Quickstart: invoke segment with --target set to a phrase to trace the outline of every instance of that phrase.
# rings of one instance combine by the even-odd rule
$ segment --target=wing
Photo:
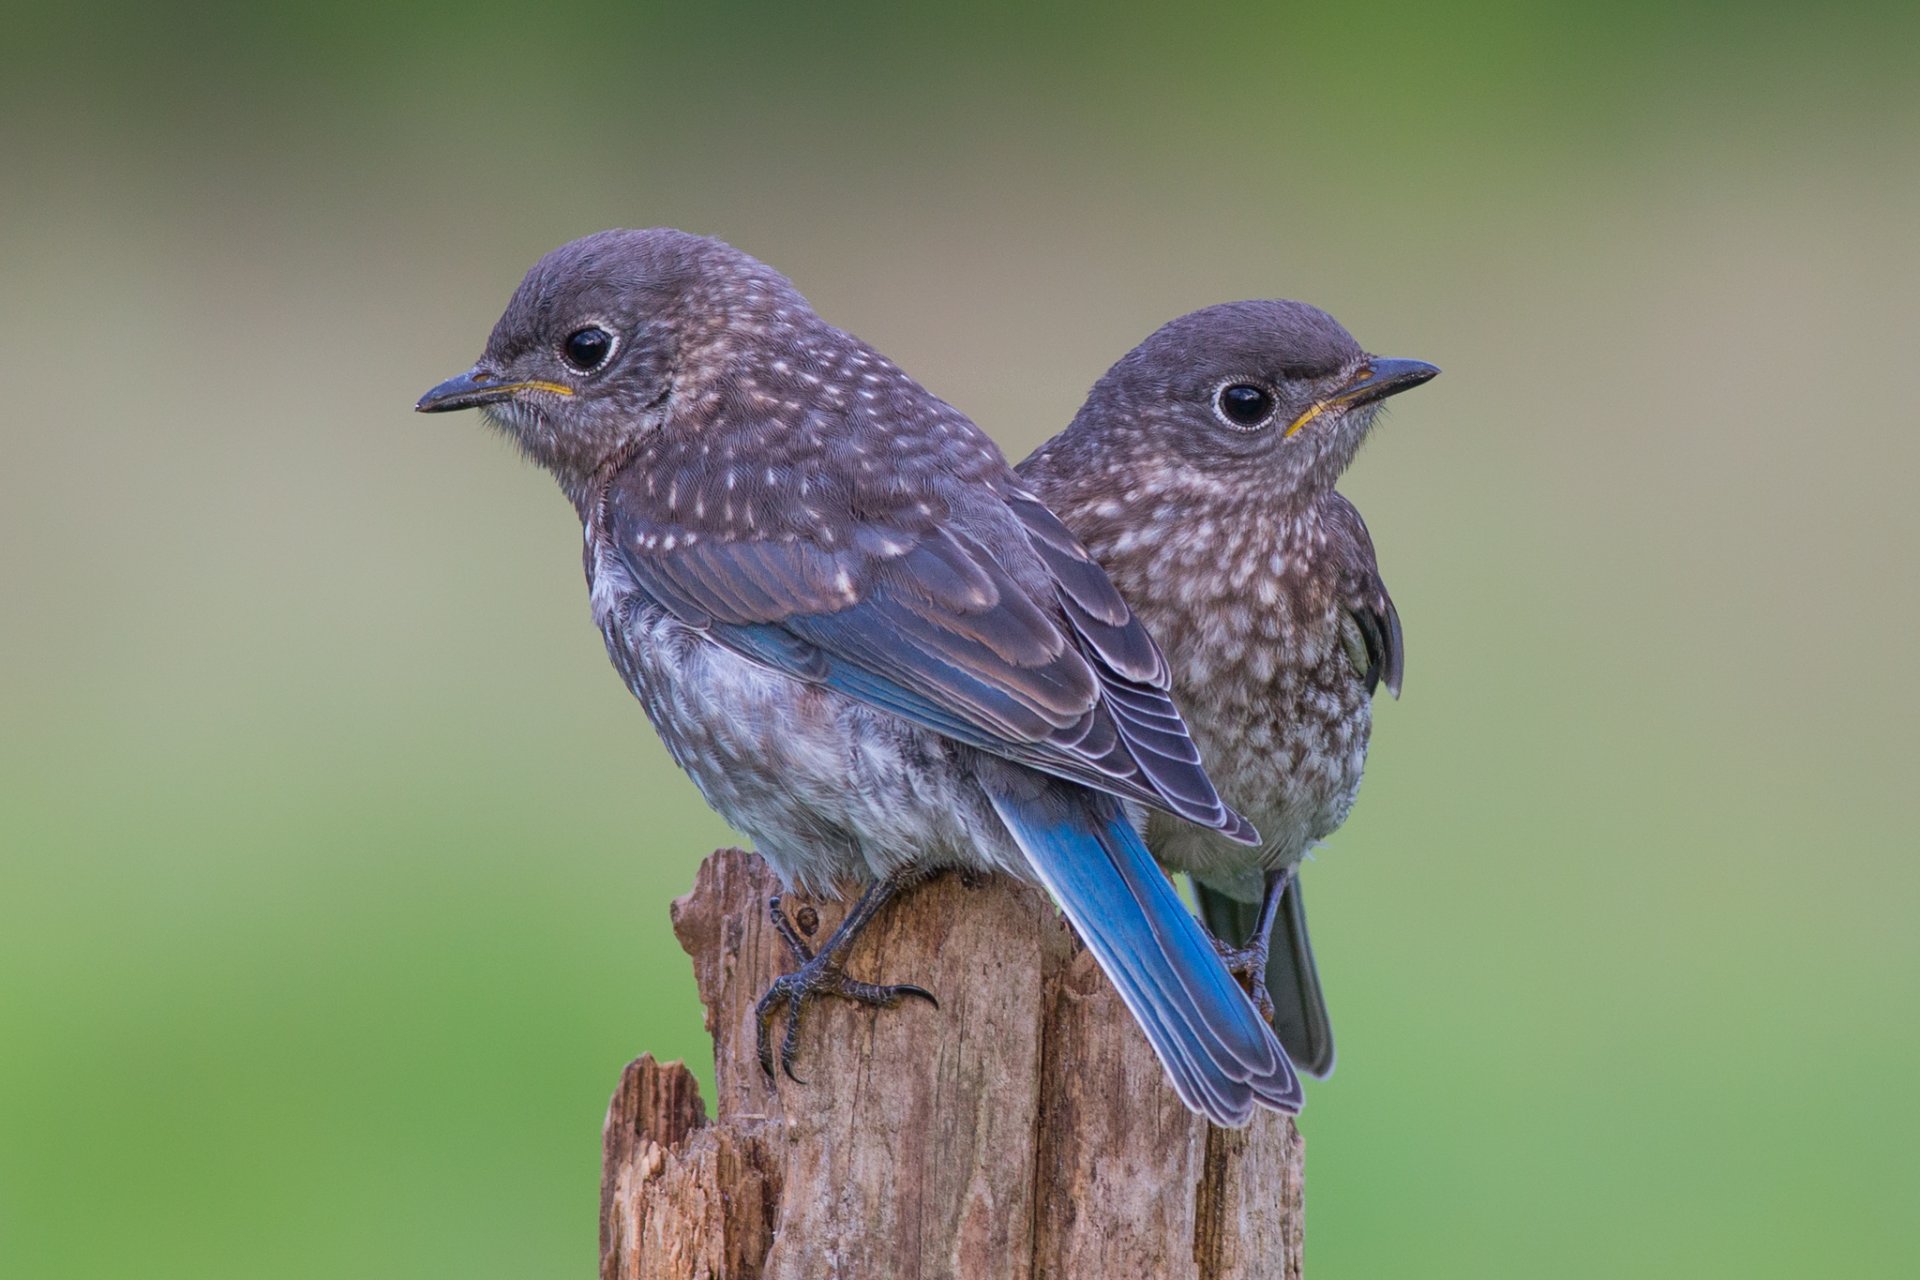
[[[1245,840],[1254,837],[1253,827],[1225,806],[1205,772],[1199,753],[1171,696],[1171,672],[1165,658],[1104,571],[1053,512],[1028,490],[1012,489],[1006,501],[1048,571],[1071,630],[1100,679],[1107,710],[1155,793],[1178,803],[1159,806]],[[1192,819],[1192,812],[1208,813],[1209,819]]]
[[[637,585],[677,617],[754,660],[892,712],[960,742],[1250,840],[1253,828],[1221,802],[1169,697],[1166,662],[1103,573],[1042,505],[1009,482],[1005,497],[981,487],[948,503],[888,503],[869,495],[837,512],[836,521],[745,539],[723,533],[650,519],[646,503],[611,496],[598,523]]]
[[[1337,551],[1340,565],[1339,588],[1341,603],[1354,622],[1360,639],[1360,649],[1350,654],[1356,671],[1373,694],[1382,682],[1396,699],[1401,692],[1404,660],[1403,635],[1399,616],[1379,573],[1371,537],[1357,509],[1341,495],[1332,492],[1327,499],[1325,515],[1333,535],[1329,545]]]

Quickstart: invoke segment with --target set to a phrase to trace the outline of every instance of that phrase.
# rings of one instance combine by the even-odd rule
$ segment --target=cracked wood
[[[1301,1273],[1304,1146],[1289,1118],[1263,1112],[1246,1131],[1216,1130],[1178,1104],[1152,1052],[1110,987],[1040,891],[1000,878],[939,877],[891,904],[862,937],[849,967],[864,979],[923,984],[940,998],[939,1010],[913,1001],[881,1012],[827,1000],[808,1009],[796,1070],[807,1083],[767,1082],[754,1058],[753,1003],[772,977],[792,965],[764,911],[777,883],[757,857],[727,849],[705,860],[692,891],[673,904],[673,928],[692,959],[716,1054],[714,1118],[709,1119],[690,1071],[644,1056],[626,1068],[609,1108],[605,1136],[601,1223],[602,1280],[946,1280],[1290,1280]],[[824,939],[843,907],[787,894],[790,911],[813,906]]]

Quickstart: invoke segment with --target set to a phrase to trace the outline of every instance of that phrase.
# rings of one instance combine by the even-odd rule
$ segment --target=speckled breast
[[[1296,864],[1314,843],[1339,827],[1352,806],[1362,775],[1371,723],[1369,694],[1349,655],[1360,643],[1356,624],[1309,572],[1293,573],[1280,552],[1272,550],[1257,567],[1242,572],[1145,557],[1107,559],[1116,581],[1169,658],[1175,695],[1211,777],[1228,803],[1252,820],[1264,839],[1256,859],[1246,848],[1162,813],[1150,816],[1147,838],[1157,857],[1170,866],[1228,880]]]

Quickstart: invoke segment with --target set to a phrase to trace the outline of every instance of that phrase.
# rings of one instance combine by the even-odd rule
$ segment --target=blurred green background
[[[1310,1272],[1329,1276],[1910,1276],[1920,1272],[1920,872],[1915,826],[1920,280],[1920,11],[1913,7],[1451,5],[899,9],[892,5],[687,8],[206,4],[10,11],[0,125],[0,1273],[10,1278],[590,1275],[601,1111],[621,1063],[640,1051],[705,1059],[697,1001],[664,913],[724,830],[666,758],[606,664],[581,585],[575,517],[554,488],[469,417],[416,419],[413,398],[471,361],[522,270],[553,244],[603,226],[673,224],[725,237],[788,271],[828,318],[868,338],[1020,454],[1065,423],[1093,378],[1162,320],[1214,300],[1288,294],[1326,305],[1375,351],[1435,360],[1447,376],[1396,405],[1344,486],[1367,514],[1409,633],[1407,696],[1380,710],[1372,768],[1355,817],[1308,874],[1342,1065],[1309,1095]]]

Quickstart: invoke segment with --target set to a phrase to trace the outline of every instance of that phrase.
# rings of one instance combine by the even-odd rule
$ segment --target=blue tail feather
[[[1040,789],[988,788],[997,812],[1143,1028],[1185,1104],[1218,1124],[1236,1127],[1247,1123],[1256,1104],[1297,1113],[1303,1100],[1300,1082],[1277,1039],[1220,961],[1214,947],[1126,819],[1118,803],[1103,795],[1051,784]]]

